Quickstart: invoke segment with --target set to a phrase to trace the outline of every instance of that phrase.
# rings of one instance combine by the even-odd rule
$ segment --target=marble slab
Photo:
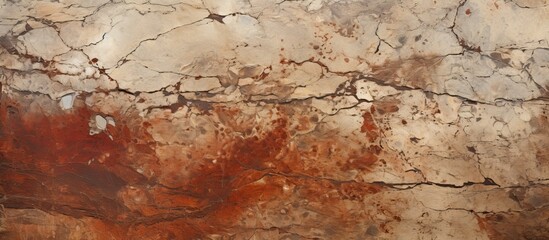
[[[86,239],[93,240],[152,239],[514,239],[549,239],[549,0],[458,0],[408,1],[384,0],[59,0],[53,1],[1,0],[0,13],[0,239]]]

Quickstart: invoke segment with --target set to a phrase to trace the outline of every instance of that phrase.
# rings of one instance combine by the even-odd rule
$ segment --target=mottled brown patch
[[[467,42],[463,39],[459,39],[459,41],[458,41],[460,45],[461,46],[466,50],[474,52],[482,52],[480,46],[474,46]]]
[[[387,61],[381,65],[373,66],[371,75],[375,78],[387,82],[402,86],[426,88],[429,85],[436,84],[432,77],[432,74],[442,61],[442,57],[432,56],[420,56],[416,55],[406,59],[402,59],[391,61]]]
[[[346,182],[340,184],[338,190],[345,200],[346,199],[358,201],[362,201],[365,197],[364,193],[373,194],[380,192],[382,188],[380,186],[372,185],[367,185],[359,184],[355,182]]]
[[[400,100],[396,99],[390,99],[392,100],[376,101],[373,105],[378,113],[382,115],[396,112],[400,109],[399,108],[398,106],[401,104]]]
[[[549,119],[547,114],[544,112],[549,110],[544,109],[542,114],[538,116],[531,119],[530,124],[534,131],[530,138],[534,144],[536,148],[536,153],[535,151],[536,158],[538,162],[538,166],[544,168],[549,168],[549,148],[546,146],[549,146],[549,138],[547,137],[549,134],[549,128],[546,127],[549,125]]]
[[[362,171],[371,170],[372,166],[376,163],[378,159],[376,154],[372,151],[368,151],[359,155],[351,155],[349,160],[343,165],[343,170],[357,170],[357,169]]]
[[[363,115],[363,123],[361,127],[361,132],[363,132],[367,134],[368,139],[372,142],[376,140],[379,136],[378,129],[373,116],[371,112],[365,112]]]
[[[300,116],[298,120],[299,122],[298,127],[297,125],[296,130],[300,131],[304,131],[310,129],[311,125],[310,119],[306,116]]]
[[[506,213],[497,213],[487,214],[481,217],[477,217],[479,227],[487,233],[490,239],[497,240],[506,240],[525,239],[540,240],[549,239],[549,207],[545,207],[534,211],[526,211],[518,213],[514,212]]]

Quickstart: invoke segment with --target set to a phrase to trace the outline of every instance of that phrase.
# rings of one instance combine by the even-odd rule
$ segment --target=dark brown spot
[[[223,20],[225,16],[213,13],[211,13],[205,18],[211,19],[220,23],[224,24]]]

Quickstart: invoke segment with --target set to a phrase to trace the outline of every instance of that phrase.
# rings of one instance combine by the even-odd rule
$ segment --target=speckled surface
[[[319,0],[285,1],[247,0],[52,1],[0,0],[0,239],[450,239],[549,239],[549,92],[549,3],[545,0],[481,1],[367,1]]]

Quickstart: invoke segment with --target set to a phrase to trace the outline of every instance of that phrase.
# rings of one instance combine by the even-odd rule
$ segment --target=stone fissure
[[[549,67],[548,5],[539,1],[368,1],[311,0],[305,1],[182,1],[156,0],[39,2],[25,0],[0,3],[0,30],[0,239],[349,239],[546,239],[549,231],[544,221],[549,215],[549,151],[548,111]]]

